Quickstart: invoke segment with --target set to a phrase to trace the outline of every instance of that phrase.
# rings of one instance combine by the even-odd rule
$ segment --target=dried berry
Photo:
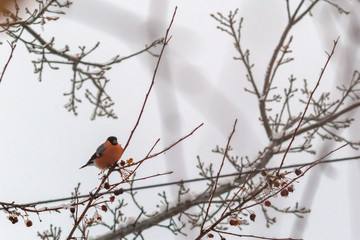
[[[230,219],[229,224],[232,226],[236,226],[240,225],[240,221],[235,219]]]
[[[282,189],[280,193],[282,197],[287,197],[289,194],[288,190],[284,189],[283,190]]]
[[[271,203],[268,199],[267,201],[265,201],[264,205],[268,207],[272,206],[271,205]]]
[[[33,226],[32,225],[32,221],[31,220],[27,220],[26,222],[26,226],[29,227]]]
[[[253,212],[250,216],[250,220],[254,222],[256,217],[256,216]]]
[[[114,195],[119,196],[117,195],[123,194],[124,190],[121,188],[119,189],[114,191]]]
[[[110,202],[114,202],[115,198],[115,196],[110,196]]]
[[[207,238],[214,238],[214,235],[211,233],[210,232],[207,236],[209,237]]]
[[[12,223],[14,224],[18,222],[18,218],[17,217],[13,217]]]
[[[133,158],[129,158],[126,162],[129,164],[131,164],[133,162]]]
[[[273,183],[274,187],[279,187],[280,185],[281,184],[277,181],[274,181]]]
[[[70,208],[70,212],[74,214],[75,213],[75,209],[76,208],[72,207]]]
[[[102,211],[107,212],[107,210],[108,210],[106,205],[102,205],[101,208]]]
[[[109,189],[110,188],[110,184],[107,182],[105,182],[104,187],[105,189]]]
[[[295,189],[291,186],[290,185],[287,189],[289,192],[293,192],[294,190]]]
[[[298,176],[302,174],[302,171],[299,169],[295,169],[295,174]]]
[[[121,160],[120,163],[121,166],[125,166],[125,161],[123,160]]]
[[[265,177],[266,176],[266,172],[264,170],[263,172],[262,170],[261,175]]]

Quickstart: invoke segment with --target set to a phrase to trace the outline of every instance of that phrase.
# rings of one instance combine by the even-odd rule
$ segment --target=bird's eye
[[[118,143],[117,142],[116,140],[113,140],[113,143],[114,145]]]

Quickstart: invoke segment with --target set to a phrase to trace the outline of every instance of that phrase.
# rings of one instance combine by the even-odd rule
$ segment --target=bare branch
[[[0,77],[0,84],[2,80],[5,72],[10,61],[12,57],[14,51],[16,47],[16,44],[13,45],[9,43],[11,50],[10,55],[7,62],[4,67]]]

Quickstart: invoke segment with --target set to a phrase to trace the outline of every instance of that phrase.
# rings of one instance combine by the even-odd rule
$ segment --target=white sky
[[[158,149],[175,141],[204,121],[204,126],[195,134],[164,156],[143,165],[138,174],[142,176],[173,170],[174,174],[169,177],[160,177],[144,184],[197,177],[196,156],[213,161],[217,167],[221,158],[210,151],[218,144],[224,147],[234,121],[238,117],[238,126],[233,140],[234,154],[253,158],[268,142],[258,120],[259,114],[255,97],[243,91],[244,87],[251,87],[246,80],[243,65],[231,59],[236,54],[230,37],[216,29],[216,23],[208,14],[218,12],[225,13],[239,7],[239,16],[244,17],[242,44],[251,51],[251,61],[255,63],[254,74],[258,81],[262,81],[271,54],[286,23],[285,1],[192,1],[118,1],[78,0],[59,21],[45,25],[42,35],[47,39],[55,35],[56,47],[61,48],[68,43],[74,52],[79,44],[91,46],[99,40],[102,44],[90,59],[94,61],[105,62],[117,53],[125,57],[164,35],[176,4],[179,8],[171,32],[172,38],[166,50],[155,85],[141,123],[124,158],[139,159],[147,153],[157,138],[162,138]],[[1,154],[0,201],[22,203],[68,196],[79,181],[82,185],[81,192],[87,193],[98,185],[98,170],[94,168],[79,169],[89,158],[98,145],[111,135],[116,135],[123,145],[133,126],[151,79],[156,59],[146,54],[116,65],[108,75],[111,79],[107,90],[114,100],[118,120],[102,118],[91,121],[92,107],[84,96],[84,89],[77,94],[83,101],[78,108],[79,116],[75,117],[63,108],[68,99],[62,94],[70,90],[71,69],[63,67],[57,71],[44,70],[43,82],[38,83],[31,61],[38,56],[29,55],[23,45],[19,43],[10,64],[0,85],[0,148]],[[295,186],[296,190],[289,198],[276,200],[278,206],[293,206],[296,201],[313,210],[307,217],[307,225],[302,236],[306,240],[325,239],[359,239],[360,235],[357,218],[360,212],[358,185],[359,165],[356,161],[329,165],[322,171],[316,168]],[[353,47],[359,44],[359,36],[349,34],[348,27],[354,16],[338,15],[335,10],[322,2],[312,13],[314,18],[308,16],[291,32],[294,37],[292,48],[295,60],[280,71],[277,80],[279,85],[286,81],[290,74],[294,74],[300,83],[306,77],[312,88],[326,59],[325,51],[330,51],[333,41],[340,35],[340,43],[318,91],[333,91],[339,78],[351,75],[353,69],[360,69],[359,58]],[[36,215],[30,215],[34,227],[26,228],[22,222],[12,225],[5,214],[0,214],[0,239],[37,239],[36,232],[48,229],[50,223],[62,227],[64,238],[72,227],[68,212],[40,214],[41,223]],[[259,209],[256,223],[244,228],[242,233],[281,238],[292,237],[295,216],[285,217],[278,213],[273,213],[279,222],[267,230]],[[185,239],[173,235],[165,229],[156,228],[145,232],[146,239]],[[301,202],[307,194],[309,179],[319,179],[320,184],[312,203]],[[159,200],[157,194],[161,188],[141,193],[149,206],[155,206]],[[0,61],[2,67],[6,61],[10,52],[7,44],[0,46],[2,57]],[[344,7],[353,11],[360,10],[359,1],[345,1]],[[356,120],[351,131],[344,133],[355,141],[360,139],[354,133],[360,123]],[[333,156],[352,156],[357,153],[347,147]],[[288,163],[298,163],[298,156],[289,155]],[[102,228],[94,230],[94,235],[107,232]],[[350,50],[354,57],[351,61],[347,57]],[[316,158],[307,154],[307,162]],[[352,117],[359,117],[358,110]]]

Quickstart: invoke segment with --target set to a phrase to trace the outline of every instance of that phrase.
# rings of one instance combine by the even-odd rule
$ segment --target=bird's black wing
[[[102,157],[102,153],[107,149],[104,144],[101,144],[97,149],[95,153],[94,153],[90,159],[85,165],[80,168],[80,169],[90,165],[93,165],[94,163],[94,161],[95,159],[100,157],[101,155]]]
[[[105,145],[106,144],[101,144],[97,149],[93,156],[92,157],[92,158],[94,157],[94,159],[99,157],[103,155],[101,154],[107,149]],[[94,156],[95,155],[95,158]]]

